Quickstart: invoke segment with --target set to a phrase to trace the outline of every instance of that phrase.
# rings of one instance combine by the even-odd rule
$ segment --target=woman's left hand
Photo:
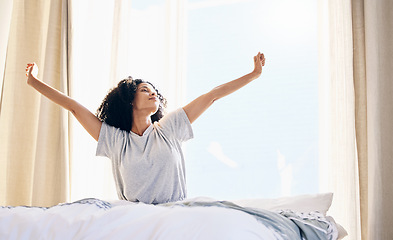
[[[262,72],[262,68],[265,64],[265,59],[264,54],[259,52],[255,57],[254,55],[254,69],[253,73],[255,73],[258,77],[260,76]]]

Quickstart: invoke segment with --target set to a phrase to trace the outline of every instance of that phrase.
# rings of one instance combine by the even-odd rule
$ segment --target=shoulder
[[[100,138],[105,137],[105,138],[110,137],[123,137],[129,134],[130,133],[126,131],[119,128],[113,126],[105,122],[102,122],[101,128],[100,131]]]
[[[164,126],[168,124],[175,124],[180,121],[188,121],[188,118],[183,108],[179,108],[175,110],[170,112],[167,114],[156,123],[160,126]]]
[[[180,108],[173,111],[164,116],[161,120],[156,123],[157,128],[161,129],[163,132],[176,138],[183,141],[187,139],[192,138],[193,134],[192,131],[191,124],[183,108]]]
[[[105,122],[102,122],[102,123],[99,136],[97,145],[96,154],[98,156],[104,156],[109,158],[113,160],[118,154],[121,149],[121,145],[122,147],[125,140],[126,141],[127,137],[126,136],[126,131],[120,129],[110,125]]]

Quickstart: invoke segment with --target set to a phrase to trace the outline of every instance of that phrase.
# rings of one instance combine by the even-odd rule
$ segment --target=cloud
[[[231,168],[237,168],[238,166],[238,165],[235,161],[231,160],[228,156],[225,155],[219,142],[211,142],[208,148],[208,152],[210,153],[221,162],[223,163]]]

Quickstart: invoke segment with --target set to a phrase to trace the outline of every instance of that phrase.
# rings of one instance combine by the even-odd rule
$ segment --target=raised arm
[[[94,139],[98,141],[98,139],[102,123],[98,118],[87,109],[76,101],[59,91],[55,89],[43,82],[37,78],[38,68],[35,63],[29,63],[26,68],[27,83],[34,88],[39,92],[52,101],[66,109],[72,113],[81,124]]]
[[[258,53],[254,58],[254,70],[250,73],[239,78],[229,82],[221,85],[213,89],[209,92],[200,96],[191,102],[183,108],[186,113],[188,117],[190,122],[192,123],[207,109],[217,100],[232,93],[246,85],[260,76],[262,72],[262,66],[264,66],[265,62],[264,54]]]

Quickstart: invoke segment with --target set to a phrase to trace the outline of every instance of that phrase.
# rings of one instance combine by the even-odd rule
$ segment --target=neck
[[[151,121],[150,114],[144,114],[138,113],[134,111],[133,116],[133,121],[131,131],[136,134],[140,136],[142,136],[146,129],[152,124]]]

